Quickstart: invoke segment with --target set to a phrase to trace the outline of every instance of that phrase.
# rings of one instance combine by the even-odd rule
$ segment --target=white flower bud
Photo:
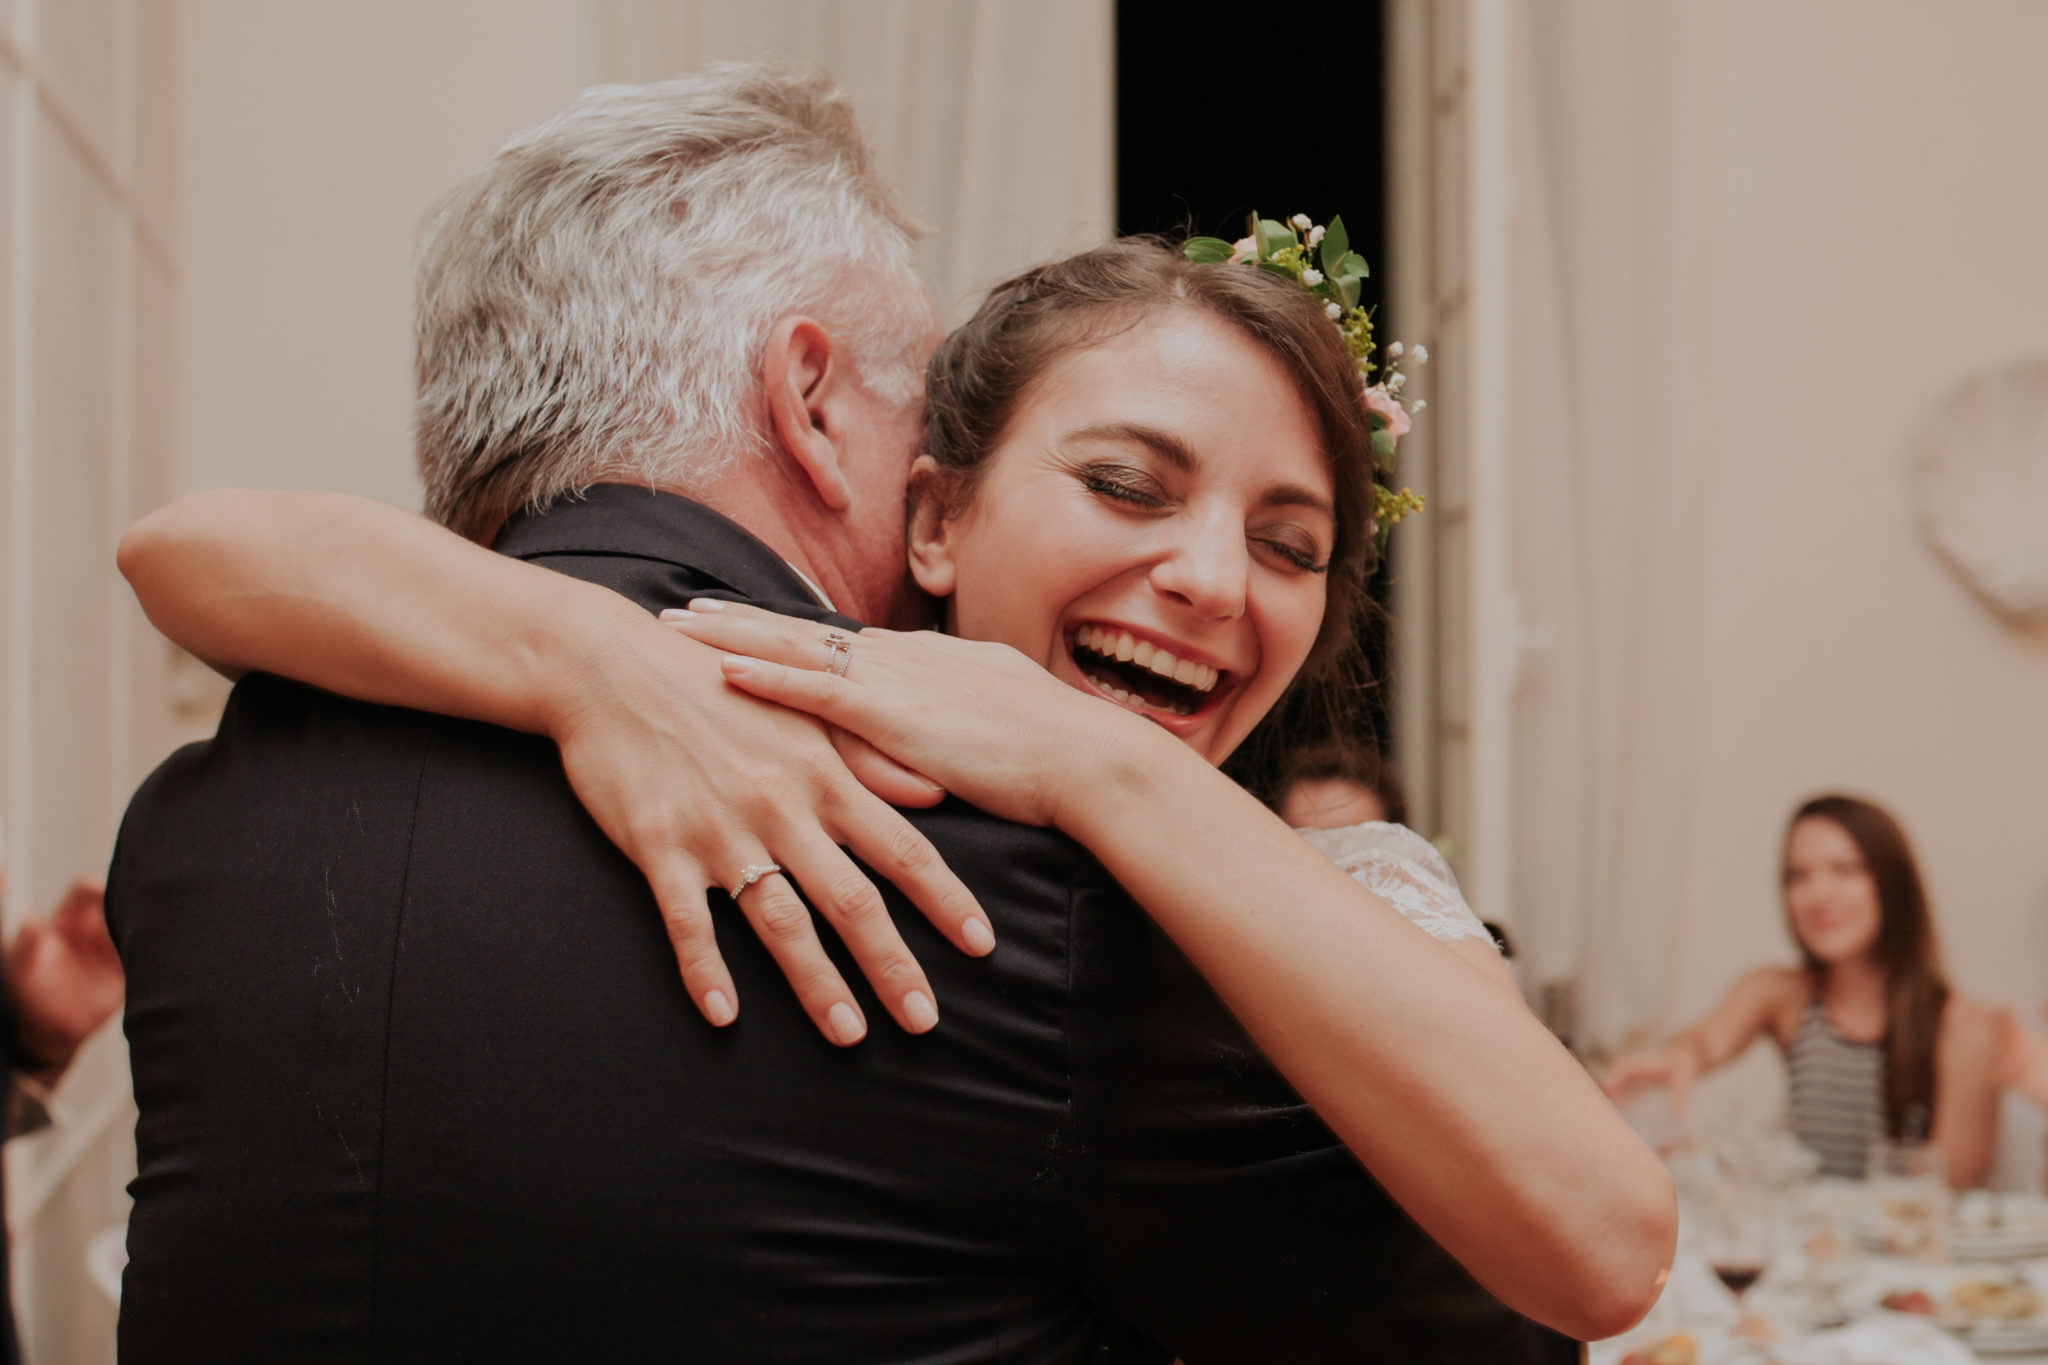
[[[1404,353],[1404,348],[1402,343],[1397,340],[1391,343],[1387,348],[1387,353],[1390,358],[1398,360]]]
[[[1229,263],[1238,263],[1243,261],[1256,259],[1257,253],[1257,243],[1253,237],[1248,236],[1234,242],[1232,254],[1229,259]]]
[[[1319,245],[1325,236],[1326,229],[1321,225],[1317,225],[1308,230],[1307,244],[1312,247]]]
[[[1404,386],[1406,381],[1406,376],[1398,372],[1394,372],[1387,377],[1385,384],[1390,394],[1398,394]]]
[[[1417,399],[1412,401],[1408,405],[1408,409],[1411,414],[1418,414],[1427,407],[1426,400]]]
[[[1427,363],[1429,358],[1427,349],[1423,344],[1417,344],[1412,351],[1412,358],[1415,363]]]
[[[1325,304],[1326,315],[1333,320],[1340,319],[1343,311],[1338,303],[1332,301]]]
[[[1320,271],[1313,268],[1309,268],[1304,271],[1302,278],[1302,283],[1311,288],[1323,282],[1324,276]]]
[[[1298,213],[1289,220],[1291,225],[1298,230],[1307,231],[1311,228],[1312,222],[1307,215]]]

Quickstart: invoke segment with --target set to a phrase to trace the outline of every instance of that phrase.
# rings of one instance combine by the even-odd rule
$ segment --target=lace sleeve
[[[1461,896],[1454,873],[1435,848],[1414,831],[1397,824],[1371,822],[1331,830],[1301,829],[1296,832],[1370,891],[1434,937],[1444,940],[1479,938],[1492,942],[1492,937]]]

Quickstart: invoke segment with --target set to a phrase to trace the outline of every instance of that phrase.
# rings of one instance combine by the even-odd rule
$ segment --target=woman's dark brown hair
[[[1292,688],[1292,708],[1276,707],[1245,747],[1257,750],[1272,747],[1264,733],[1285,711],[1301,712],[1304,692],[1321,694],[1321,710],[1342,710],[1357,685],[1355,661],[1346,664],[1346,647],[1367,603],[1365,587],[1374,552],[1371,433],[1357,364],[1316,298],[1298,285],[1253,267],[1192,263],[1161,238],[1123,239],[1028,271],[994,287],[972,318],[942,342],[928,368],[926,453],[940,466],[938,477],[912,480],[911,502],[937,497],[950,513],[968,499],[1024,396],[1058,356],[1105,342],[1167,309],[1186,308],[1222,320],[1270,353],[1293,379],[1301,399],[1315,420],[1335,488],[1336,533],[1326,581],[1326,608],[1318,638]]]
[[[1885,979],[1887,1013],[1885,1103],[1887,1126],[1893,1137],[1927,1137],[1934,1111],[1937,1045],[1942,1017],[1950,992],[1943,970],[1929,902],[1908,837],[1895,819],[1876,803],[1831,793],[1808,800],[1793,813],[1785,831],[1788,851],[1792,831],[1804,820],[1819,819],[1835,824],[1857,845],[1876,891],[1880,920],[1873,956]],[[1826,967],[1800,942],[1805,965],[1816,981],[1825,983]]]

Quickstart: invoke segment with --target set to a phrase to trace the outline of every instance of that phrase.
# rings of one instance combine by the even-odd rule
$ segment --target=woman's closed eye
[[[1126,467],[1095,465],[1078,470],[1076,476],[1084,488],[1099,496],[1136,507],[1154,509],[1166,506],[1167,496],[1148,473]]]
[[[1329,566],[1328,558],[1322,551],[1318,542],[1307,531],[1296,528],[1273,529],[1251,533],[1252,544],[1270,558],[1290,571],[1318,574],[1326,573]]]

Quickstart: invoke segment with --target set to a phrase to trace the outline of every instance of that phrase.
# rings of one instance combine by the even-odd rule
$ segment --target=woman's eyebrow
[[[1068,433],[1068,440],[1134,443],[1146,446],[1161,458],[1183,472],[1192,472],[1199,463],[1191,447],[1173,433],[1139,423],[1115,422],[1087,426]]]

